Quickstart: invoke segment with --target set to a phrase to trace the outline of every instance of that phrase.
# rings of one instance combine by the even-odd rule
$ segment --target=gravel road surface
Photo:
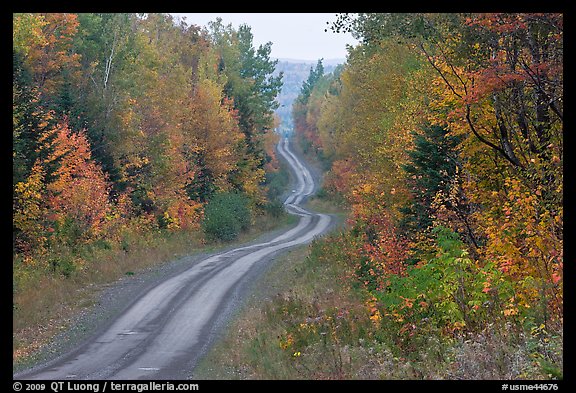
[[[247,289],[279,252],[311,242],[314,238],[327,232],[333,224],[333,219],[330,215],[314,213],[303,208],[302,204],[316,189],[315,177],[308,168],[291,150],[288,139],[283,139],[278,146],[278,152],[288,163],[294,178],[292,189],[284,203],[287,212],[300,217],[297,225],[282,232],[277,231],[262,240],[211,255],[205,255],[184,259],[164,278],[158,278],[150,281],[145,290],[133,291],[133,299],[125,303],[121,311],[73,349],[48,362],[14,374],[14,379],[111,379],[115,380],[130,379],[179,380],[189,378],[197,362],[213,343],[219,332],[242,301]]]

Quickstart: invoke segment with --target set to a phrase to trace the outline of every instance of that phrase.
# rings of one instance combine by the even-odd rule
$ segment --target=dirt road
[[[186,270],[161,282],[132,302],[130,306],[99,333],[74,350],[46,364],[14,375],[14,379],[117,379],[184,379],[188,377],[201,356],[213,342],[218,331],[225,323],[230,312],[238,303],[247,284],[258,277],[258,273],[275,255],[289,248],[308,243],[328,230],[333,219],[328,215],[311,213],[300,205],[315,189],[314,179],[307,167],[290,149],[288,140],[283,139],[278,146],[278,152],[288,162],[297,182],[284,204],[287,212],[300,217],[296,226],[268,241],[236,248],[212,255],[193,264]]]

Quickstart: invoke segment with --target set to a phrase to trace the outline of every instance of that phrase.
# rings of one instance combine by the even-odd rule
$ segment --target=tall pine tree
[[[411,238],[420,233],[426,232],[432,228],[434,213],[433,202],[436,195],[440,192],[448,193],[451,181],[454,177],[457,169],[457,148],[461,138],[449,134],[445,128],[435,125],[424,125],[420,133],[413,132],[414,140],[414,149],[408,152],[410,159],[409,163],[402,166],[411,184],[412,199],[399,210],[404,214],[400,226],[407,237]]]

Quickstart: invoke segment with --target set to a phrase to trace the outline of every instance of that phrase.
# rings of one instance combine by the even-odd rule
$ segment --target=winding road
[[[296,186],[284,203],[287,212],[300,217],[297,225],[269,241],[243,246],[212,255],[191,265],[187,270],[156,285],[137,299],[96,336],[91,338],[73,351],[46,364],[14,375],[14,379],[34,379],[53,380],[80,379],[99,380],[103,379],[124,380],[146,379],[165,380],[179,380],[191,378],[194,367],[214,342],[217,332],[229,321],[230,311],[237,306],[245,288],[258,277],[263,268],[281,251],[311,242],[314,238],[323,234],[331,227],[332,216],[309,212],[301,206],[306,197],[314,192],[315,186],[313,178],[307,168],[290,149],[288,139],[282,139],[278,146],[278,152],[288,163],[296,179]]]

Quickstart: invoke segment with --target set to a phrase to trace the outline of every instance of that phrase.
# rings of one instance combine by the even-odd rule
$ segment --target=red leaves
[[[494,13],[485,13],[472,17],[474,18],[466,18],[465,23],[469,26],[488,30],[489,31],[502,34],[509,34],[527,29],[526,17],[531,14],[516,14]]]
[[[521,71],[513,70],[511,71],[506,64],[501,64],[498,60],[494,59],[491,63],[493,63],[490,67],[476,71],[469,72],[467,77],[474,82],[467,92],[463,97],[464,104],[473,104],[487,98],[491,98],[492,94],[511,87],[517,83],[521,83],[528,80],[529,76]]]
[[[355,172],[355,167],[354,163],[350,160],[342,160],[334,161],[332,165],[332,169],[326,177],[325,184],[325,188],[345,195],[349,194],[349,190],[352,180],[352,178]]]
[[[408,248],[406,242],[397,235],[396,230],[393,223],[385,209],[368,216],[356,217],[355,225],[361,232],[356,248],[349,251],[351,260],[358,261],[356,268],[357,279],[364,283],[367,288],[374,288],[378,290],[383,290],[388,284],[388,280],[391,276],[402,275],[405,273],[406,269],[404,262],[407,256]]]
[[[412,308],[414,303],[414,299],[410,299],[402,296],[398,296],[404,301],[402,305],[399,307],[403,308],[407,308],[411,309]]]
[[[106,176],[102,170],[91,158],[90,146],[84,130],[74,134],[69,128],[66,119],[47,133],[54,136],[53,140],[49,142],[49,147],[52,151],[44,161],[44,164],[57,163],[58,167],[53,174],[54,180],[47,184],[48,198],[48,207],[58,222],[66,217],[72,218],[83,229],[87,231],[86,236],[101,230],[104,219],[110,208],[110,204],[108,199],[109,185]]]
[[[75,240],[86,240],[103,233],[107,215],[112,207],[109,201],[109,184],[106,176],[100,167],[94,161],[91,156],[90,146],[85,131],[74,132],[69,128],[67,118],[53,127],[40,130],[38,155],[27,181],[15,184],[14,213],[14,226],[19,229],[17,242],[20,251],[26,252],[31,251],[40,252],[48,238],[52,241],[67,241],[59,231],[64,225],[72,226],[74,230],[65,230],[74,234]]]
[[[558,285],[561,280],[562,282],[563,276],[563,264],[562,260],[554,266],[553,267],[553,272],[551,275],[552,282],[556,285]]]

